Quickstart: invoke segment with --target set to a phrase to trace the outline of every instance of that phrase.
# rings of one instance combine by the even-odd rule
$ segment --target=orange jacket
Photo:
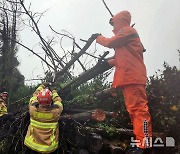
[[[141,84],[145,85],[146,83],[146,69],[143,60],[143,47],[142,45],[138,34],[134,28],[130,26],[131,18],[131,14],[127,11],[122,11],[114,16],[112,19],[114,36],[110,38],[107,38],[101,35],[97,37],[96,42],[106,47],[110,48],[114,48],[115,52],[115,57],[113,61],[111,59],[110,64],[110,65],[114,64],[115,66],[115,70],[113,83],[112,87],[121,87],[125,85],[134,84]]]

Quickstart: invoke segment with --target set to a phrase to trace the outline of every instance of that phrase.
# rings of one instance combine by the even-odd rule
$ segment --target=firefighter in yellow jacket
[[[8,92],[3,92],[1,93],[0,94],[0,124],[1,128],[5,129],[9,129],[10,125],[14,122],[15,118],[13,114],[14,113],[8,113],[7,105],[8,103]]]
[[[51,91],[45,87],[45,84],[41,84],[36,90],[33,94],[33,96],[30,100],[29,104],[30,122],[24,143],[27,147],[25,154],[31,153],[35,154],[42,153],[53,153],[57,152],[58,145],[59,129],[58,121],[60,117],[61,113],[63,109],[63,106],[61,102],[61,99],[56,90]]]
[[[2,116],[7,114],[8,112],[7,111],[7,107],[8,93],[6,92],[2,92],[0,95],[0,117],[2,117]]]

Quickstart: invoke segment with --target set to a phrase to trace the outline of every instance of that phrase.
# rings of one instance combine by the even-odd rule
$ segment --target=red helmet
[[[51,104],[52,100],[52,94],[50,90],[48,89],[42,89],[38,94],[37,99],[38,97],[38,103],[42,105],[47,105]]]
[[[8,97],[8,92],[2,92],[0,95],[2,97]]]

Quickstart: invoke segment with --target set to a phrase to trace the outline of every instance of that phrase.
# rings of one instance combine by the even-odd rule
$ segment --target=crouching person
[[[50,154],[57,153],[58,146],[59,132],[59,128],[58,121],[60,117],[61,113],[63,109],[63,106],[61,102],[61,99],[56,90],[52,90],[46,89],[45,85],[40,85],[33,94],[33,96],[30,100],[29,104],[30,122],[24,142],[24,143],[27,147],[25,153],[26,154],[50,153],[52,153]]]

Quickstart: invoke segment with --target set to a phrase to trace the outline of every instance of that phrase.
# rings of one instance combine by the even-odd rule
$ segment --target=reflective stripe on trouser
[[[123,93],[125,101],[125,105],[131,119],[133,126],[133,131],[136,136],[136,140],[138,140],[141,142],[136,144],[141,148],[148,148],[150,145],[150,137],[152,137],[152,128],[151,117],[149,111],[149,109],[147,103],[148,103],[146,94],[145,87],[144,85],[128,85],[123,87]]]
[[[37,120],[30,119],[30,127],[32,130],[33,133],[33,127],[44,129],[52,128],[51,129],[53,130],[51,136],[50,135],[51,145],[45,145],[39,144],[34,141],[34,139],[33,135],[32,135],[28,137],[26,135],[25,140],[25,142],[24,140],[25,145],[32,149],[33,150],[44,153],[44,152],[48,153],[46,152],[52,152],[58,148],[58,143],[59,142],[55,141],[55,136],[54,134],[56,129],[58,125],[58,122],[47,123],[41,122],[35,121]]]

